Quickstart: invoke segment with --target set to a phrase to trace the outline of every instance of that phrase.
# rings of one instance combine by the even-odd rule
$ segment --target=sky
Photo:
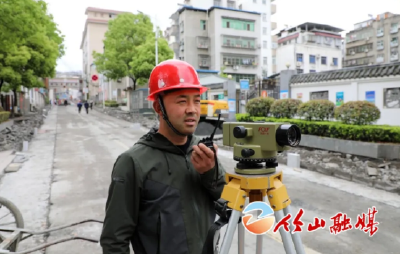
[[[82,71],[82,53],[80,46],[86,18],[85,11],[87,7],[92,7],[122,11],[129,11],[133,13],[140,11],[150,16],[154,22],[164,31],[170,24],[169,16],[179,8],[178,3],[183,3],[183,0],[149,0],[145,1],[133,0],[129,1],[125,0],[72,0],[68,1],[54,0],[47,0],[49,11],[54,17],[54,19],[65,38],[66,54],[57,62],[57,71]],[[374,16],[386,12],[390,12],[400,14],[400,0],[381,0],[377,1],[357,0],[337,0],[333,1],[323,0],[276,0],[272,3],[277,6],[277,13],[272,16],[272,21],[277,22],[277,29],[271,33],[276,34],[287,25],[289,26],[295,26],[305,22],[309,22],[325,24],[337,27],[345,30],[342,34],[344,36],[346,32],[352,30],[355,24],[369,19],[369,14]]]

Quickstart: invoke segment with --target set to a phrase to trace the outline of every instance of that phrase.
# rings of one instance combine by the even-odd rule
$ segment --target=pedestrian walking
[[[88,107],[89,109],[89,104],[87,100],[86,102],[85,100],[84,105],[87,115],[89,112]]]
[[[201,254],[209,229],[214,222],[216,217],[213,203],[219,199],[225,185],[224,170],[216,155],[211,149],[202,144],[198,145],[200,138],[194,135],[200,116],[200,95],[208,89],[201,85],[195,69],[186,62],[179,60],[167,60],[156,66],[151,73],[149,80],[149,93],[148,100],[153,101],[153,107],[160,120],[159,128],[154,128],[140,138],[138,142],[130,149],[119,155],[113,167],[106,205],[104,222],[100,240],[103,254],[128,254],[130,243],[135,254],[150,253]],[[216,152],[218,148],[214,145]]]
[[[81,111],[82,106],[82,102],[80,100],[77,105],[78,109],[79,114]]]

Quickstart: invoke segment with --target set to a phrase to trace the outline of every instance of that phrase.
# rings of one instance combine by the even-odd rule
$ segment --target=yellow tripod
[[[228,254],[232,243],[233,237],[237,225],[239,222],[238,235],[238,254],[244,254],[244,227],[239,223],[245,204],[247,196],[250,202],[261,201],[265,201],[265,196],[267,196],[271,206],[275,213],[275,219],[277,223],[292,211],[290,207],[291,202],[285,186],[282,182],[282,171],[278,169],[275,172],[266,174],[242,175],[232,172],[227,172],[225,176],[227,184],[223,190],[220,201],[225,201],[227,206],[232,209],[224,239],[221,246],[220,254]],[[295,233],[291,234],[282,227],[279,230],[285,250],[287,254],[305,254],[304,248],[299,234]],[[258,235],[257,239],[256,254],[262,254],[262,235]],[[291,231],[294,230],[291,221],[293,217],[289,220]],[[292,237],[293,245],[290,241]],[[239,171],[237,168],[235,171]]]

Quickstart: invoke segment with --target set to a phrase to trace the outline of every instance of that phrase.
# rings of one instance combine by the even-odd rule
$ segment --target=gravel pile
[[[18,118],[14,119],[14,124],[10,127],[5,128],[4,130],[0,131],[0,152],[3,151],[9,150],[22,151],[23,141],[31,141],[34,135],[34,129],[39,127],[43,124],[43,120],[42,111],[40,110],[39,112],[31,113],[28,115],[23,116],[23,120],[18,120]]]
[[[400,194],[400,161],[396,160],[385,160],[369,158],[321,150],[302,148],[291,148],[290,153],[296,153],[300,155],[300,167],[347,180],[365,184],[372,187]],[[287,164],[287,156],[288,150],[278,155],[278,163]]]

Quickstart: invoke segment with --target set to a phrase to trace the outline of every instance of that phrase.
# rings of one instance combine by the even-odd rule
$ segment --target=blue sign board
[[[375,103],[375,91],[366,91],[366,101],[373,103]]]
[[[236,112],[236,100],[234,99],[228,99],[228,102],[229,112]]]
[[[240,80],[240,89],[243,90],[249,90],[249,80]]]

